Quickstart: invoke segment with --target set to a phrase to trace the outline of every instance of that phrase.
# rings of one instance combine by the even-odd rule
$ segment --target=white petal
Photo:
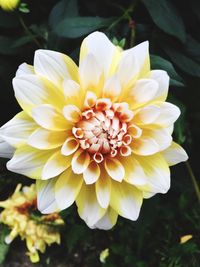
[[[73,172],[77,174],[80,174],[84,172],[87,168],[90,162],[90,155],[85,151],[81,149],[79,149],[73,156],[71,164]]]
[[[148,124],[153,123],[160,114],[160,107],[152,104],[153,105],[148,105],[140,109],[134,117],[134,122],[136,122],[138,124]]]
[[[84,89],[88,89],[90,87],[97,86],[98,82],[99,83],[102,72],[94,56],[95,55],[89,54],[81,61],[79,68],[80,83]]]
[[[132,141],[131,148],[134,154],[142,155],[145,156],[154,154],[158,152],[159,150],[159,146],[156,141],[152,138],[148,136],[143,136],[138,139]]]
[[[117,72],[117,74],[123,87],[127,86],[131,86],[136,80],[138,78],[139,70],[139,64],[138,64],[136,55],[131,53],[122,53],[122,59],[120,60]]]
[[[158,88],[158,84],[155,80],[149,79],[141,79],[137,81],[134,86],[130,92],[130,96],[133,98],[129,100],[131,108],[137,108],[151,101],[155,96],[157,92]]]
[[[133,185],[142,185],[146,184],[146,176],[142,167],[137,160],[136,160],[134,155],[133,155],[129,157],[121,158],[120,160],[125,169],[125,181]]]
[[[166,160],[170,167],[171,166],[172,166],[179,163],[187,160],[188,158],[188,156],[184,149],[181,146],[174,142],[172,142],[171,146],[166,149],[167,150],[162,151],[162,154]]]
[[[177,120],[180,115],[180,109],[176,106],[173,104],[166,102],[157,102],[156,105],[159,105],[160,109],[160,114],[153,123],[160,125],[164,127],[170,126],[172,124]]]
[[[99,203],[102,208],[107,209],[109,205],[110,201],[111,189],[111,181],[110,177],[109,177],[105,174],[106,175],[101,175],[100,177],[95,184],[96,193],[97,199]]]
[[[64,143],[61,149],[61,153],[66,156],[68,156],[72,154],[78,149],[79,145],[79,143],[76,138],[72,137],[68,137]]]
[[[79,108],[74,105],[66,105],[63,109],[63,113],[66,119],[70,122],[71,122],[75,123],[79,121],[81,117],[81,112]]]
[[[118,59],[121,53],[119,51],[117,47],[113,45],[111,41],[108,39],[106,35],[100,32],[94,32],[86,37],[83,41],[81,47],[80,57],[80,61],[82,62],[88,53],[93,55],[101,69],[102,70],[104,71],[104,75],[106,76],[110,73],[114,72]]]
[[[126,54],[134,54],[137,59],[137,61],[139,68],[139,78],[143,78],[150,70],[150,66],[149,51],[149,43],[150,42],[146,41],[144,42],[143,42],[134,47],[124,51],[123,53]]]
[[[61,113],[51,105],[47,104],[43,104],[45,105],[36,106],[38,107],[33,108],[32,112],[32,116],[37,123],[42,127],[48,130],[61,131],[66,130],[71,128],[71,127],[62,114],[63,113]]]
[[[104,215],[106,211],[107,210],[100,207],[102,206],[99,205],[97,200],[96,197],[94,185],[84,185],[84,183],[79,194],[76,200],[76,203],[78,207],[78,211],[79,215],[86,223],[90,228],[94,228],[94,226]]]
[[[115,158],[107,158],[105,159],[105,163],[104,165],[107,172],[111,177],[113,179],[120,182],[122,181],[125,175],[125,171],[123,166],[120,162],[120,161]]]
[[[29,65],[25,63],[22,63],[18,68],[16,73],[16,77],[19,76],[17,77],[22,76],[28,74],[34,74],[34,70],[33,66]]]
[[[95,161],[91,161],[87,168],[83,173],[83,177],[86,184],[91,184],[95,183],[98,179],[100,175],[100,170],[99,166]]]
[[[165,193],[169,190],[170,186],[170,172],[169,167],[166,161],[163,156],[159,153],[157,153],[157,154],[149,156],[143,157],[136,157],[143,169],[145,173],[147,178],[147,182],[146,185],[142,186],[136,186],[143,191],[153,193]]]
[[[13,156],[11,160],[7,162],[7,169],[13,172],[17,173],[36,179],[41,179],[42,172],[44,165],[48,159],[52,154],[52,150],[51,152],[47,151],[38,150],[26,145],[23,146],[18,148],[17,149]]]
[[[117,212],[115,212],[112,208],[108,208],[107,212],[106,213],[94,226],[94,228],[97,228],[103,230],[109,230],[116,224],[118,215]]]
[[[139,190],[135,187],[125,182],[120,183],[112,181],[112,186],[111,197],[110,206],[121,216],[128,219],[133,220],[137,220],[140,210],[142,203],[142,194],[140,190]]]
[[[113,101],[118,99],[119,94],[120,96],[121,90],[121,86],[120,81],[118,76],[114,76],[110,77],[110,78],[106,80],[103,90],[103,97],[112,99]]]
[[[13,156],[15,149],[14,147],[10,146],[7,142],[3,140],[1,136],[0,137],[0,157],[7,158],[11,158]]]
[[[44,180],[46,180],[56,176],[60,174],[64,171],[70,166],[71,162],[71,157],[67,157],[62,155],[59,150],[53,154],[52,155],[47,161],[44,166],[42,173],[42,177],[40,177]]]
[[[0,129],[0,133],[4,140],[14,147],[18,147],[22,145],[27,143],[27,140],[30,134],[36,129],[37,125],[33,120],[33,119],[28,116],[25,112],[20,112],[13,118],[8,122],[1,127]]]
[[[50,214],[48,213],[58,212],[59,209],[58,208],[55,198],[55,187],[56,179],[52,179],[45,181],[41,180],[37,180],[36,182],[37,198],[37,206],[40,212],[44,214]]]
[[[155,97],[157,101],[158,100],[161,101],[165,101],[167,97],[168,93],[169,83],[169,77],[166,71],[160,70],[152,70],[150,73],[150,78],[156,80],[158,83],[159,84],[159,88]]]
[[[55,189],[55,196],[57,203],[57,204],[60,209],[61,210],[65,209],[72,205],[76,198],[81,188],[83,181],[83,179],[81,175],[77,175],[72,172],[71,168],[70,168],[64,172],[58,178],[56,182]]]
[[[53,51],[40,49],[35,52],[34,63],[34,69],[37,74],[44,77],[54,83],[55,85],[60,86],[62,82],[65,78],[68,78],[73,80],[77,80],[77,67],[73,61],[67,56],[61,53]]]
[[[43,79],[42,78],[35,75],[32,75],[28,74],[30,75],[26,75],[15,77],[13,80],[13,87],[15,92],[15,96],[19,103],[22,108],[23,109],[30,115],[31,115],[31,111],[33,107],[43,104],[51,104],[61,109],[64,104],[64,101],[62,93],[58,90],[58,88],[48,81]]]
[[[38,128],[29,136],[28,140],[28,144],[33,147],[40,149],[51,149],[56,148],[62,146],[63,143],[66,139],[67,135],[66,131],[60,131],[58,132],[54,131],[50,131],[43,128]]]

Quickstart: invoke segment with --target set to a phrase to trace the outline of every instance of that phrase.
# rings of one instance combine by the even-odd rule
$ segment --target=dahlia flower
[[[0,8],[1,8],[6,11],[13,11],[18,5],[20,1],[21,0],[0,0]]]
[[[60,244],[60,234],[58,230],[55,226],[59,226],[64,224],[64,221],[60,217],[58,213],[54,213],[49,215],[33,215],[36,211],[37,207],[36,196],[36,189],[34,183],[29,187],[23,187],[21,191],[21,184],[19,184],[16,189],[12,196],[8,199],[4,201],[0,201],[0,207],[5,208],[0,214],[0,222],[8,226],[11,230],[10,234],[5,238],[5,242],[9,244],[18,236],[23,240],[25,239],[28,250],[27,254],[32,262],[39,262],[39,251],[44,253],[46,249],[46,245],[50,245],[54,243]]]
[[[170,187],[170,173],[169,166],[187,160],[187,155],[183,149],[173,141],[171,136],[174,123],[180,115],[179,107],[165,101],[168,93],[169,77],[165,71],[159,70],[150,70],[148,42],[144,42],[130,49],[123,51],[118,47],[112,44],[102,32],[94,32],[85,38],[81,46],[79,67],[67,56],[57,52],[45,50],[36,50],[33,67],[25,63],[20,65],[13,82],[15,96],[23,110],[0,129],[2,153],[6,156],[6,146],[10,154],[13,146],[16,151],[7,164],[7,168],[11,171],[25,175],[36,180],[37,186],[39,210],[44,213],[49,213],[67,208],[75,202],[80,216],[90,228],[110,229],[116,223],[118,215],[131,220],[137,219],[144,198],[149,198],[158,193],[166,193]]]

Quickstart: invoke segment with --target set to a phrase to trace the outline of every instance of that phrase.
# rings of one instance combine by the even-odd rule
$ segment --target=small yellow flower
[[[21,0],[0,0],[0,6],[3,10],[8,11],[13,11],[18,5],[20,1]]]
[[[107,258],[109,257],[109,249],[108,248],[104,249],[103,251],[101,251],[99,259],[100,259],[100,262],[105,263]]]
[[[187,242],[194,237],[192,236],[194,235],[188,234],[190,235],[185,235],[180,238],[180,244],[183,244]]]
[[[166,193],[170,187],[170,173],[169,166],[187,160],[187,154],[179,145],[172,141],[172,135],[174,123],[180,115],[180,111],[178,107],[166,101],[169,84],[169,77],[165,71],[159,70],[151,70],[148,47],[148,42],[144,42],[133,48],[124,51],[113,45],[102,32],[94,32],[84,39],[80,51],[80,62],[78,67],[68,56],[57,52],[46,50],[36,50],[33,67],[25,63],[20,66],[13,81],[13,85],[16,97],[23,110],[0,129],[0,154],[11,159],[7,164],[7,168],[11,171],[22,174],[37,180],[38,207],[41,212],[47,213],[68,208],[75,202],[78,207],[78,213],[90,228],[110,229],[115,225],[118,215],[131,220],[138,218],[143,199],[149,198],[158,193]],[[12,146],[16,152],[12,156]]]
[[[14,193],[8,200],[0,202],[0,207],[4,208],[0,215],[0,222],[6,224],[11,230],[10,234],[5,238],[5,243],[11,243],[18,235],[22,240],[26,240],[26,244],[28,249],[28,254],[32,262],[39,262],[39,252],[44,253],[46,249],[46,245],[50,245],[54,243],[60,244],[60,235],[57,229],[52,225],[61,225],[65,223],[63,221],[57,213],[52,214],[43,216],[38,216],[34,219],[34,211],[35,213],[37,208],[35,184],[34,184],[29,187],[23,187],[21,192],[21,185],[18,185]]]

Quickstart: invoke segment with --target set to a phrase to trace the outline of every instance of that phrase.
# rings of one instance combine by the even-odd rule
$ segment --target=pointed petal
[[[104,33],[100,32],[94,32],[86,37],[83,41],[81,46],[80,57],[80,61],[81,63],[88,54],[92,54],[95,58],[102,71],[103,71],[105,76],[114,72],[119,59],[121,53],[117,47],[113,45],[113,44],[107,37]]]
[[[111,180],[109,176],[105,174],[101,174],[100,178],[99,178],[95,184],[96,193],[97,199],[99,203],[102,208],[107,209],[109,205],[110,201],[111,189]]]
[[[71,157],[63,156],[60,151],[59,149],[58,151],[57,151],[51,155],[51,156],[47,161],[44,166],[42,173],[42,175],[41,179],[46,180],[56,176],[60,174],[64,171],[70,166],[71,162]]]
[[[148,105],[140,109],[134,117],[133,120],[137,125],[140,124],[138,125],[144,124],[144,125],[152,123],[157,119],[160,114],[160,107],[156,105],[150,104],[152,105]]]
[[[167,150],[162,151],[162,154],[166,160],[170,167],[184,161],[186,161],[188,158],[188,156],[184,149],[181,146],[174,142],[172,142],[171,146],[166,149]]]
[[[81,149],[79,149],[74,155],[72,159],[71,166],[72,164],[72,169],[74,173],[79,174],[83,173],[87,168],[90,162],[90,155],[85,151]]]
[[[67,56],[61,53],[53,51],[40,49],[35,52],[34,63],[34,69],[37,75],[43,76],[44,77],[52,82],[59,87],[64,79],[67,78],[74,80],[77,80],[77,71],[78,69],[75,63]]]
[[[59,133],[55,131],[50,131],[43,128],[38,128],[29,136],[28,141],[27,141],[29,145],[35,148],[42,149],[53,149],[62,146],[62,145],[65,140],[67,135],[66,131],[59,131]]]
[[[158,84],[155,80],[149,79],[141,79],[137,81],[132,89],[131,88],[130,95],[131,99],[128,100],[128,104],[129,103],[131,108],[135,109],[145,104],[146,104],[152,100],[153,100],[157,92],[158,88]]]
[[[13,86],[16,98],[23,110],[24,110],[30,115],[31,115],[31,111],[33,107],[43,104],[51,104],[59,108],[62,108],[64,104],[64,101],[62,93],[50,82],[39,77],[35,75],[32,75],[28,74],[30,75],[26,75],[15,77],[13,80]]]
[[[3,139],[7,142],[12,146],[17,148],[18,147],[27,143],[27,140],[30,134],[37,128],[37,124],[33,121],[33,119],[29,117],[26,113],[22,111],[22,112],[19,113],[8,122],[1,127],[0,129],[0,133]]]
[[[134,154],[141,155],[145,156],[154,154],[158,152],[159,150],[159,146],[156,141],[152,138],[148,136],[143,136],[138,139],[133,140],[132,145],[131,143],[131,148]]]
[[[33,66],[29,65],[26,63],[22,63],[18,68],[16,73],[16,77],[19,76],[17,77],[22,76],[28,74],[34,74],[34,70]]]
[[[83,183],[83,179],[81,175],[77,175],[72,172],[71,168],[69,168],[69,169],[62,173],[58,178],[56,182],[55,189],[55,196],[59,209],[62,210],[67,208],[72,205],[80,191],[81,187]]]
[[[52,154],[52,150],[51,152],[47,151],[38,150],[27,145],[25,145],[16,149],[16,150],[11,160],[7,162],[7,169],[13,172],[17,173],[36,179],[41,179],[42,173],[42,172],[44,165],[48,159]]]
[[[42,127],[48,130],[59,131],[63,131],[71,128],[71,125],[69,124],[61,113],[51,105],[47,104],[43,104],[34,108],[32,111],[32,116],[35,121]]]
[[[103,97],[112,99],[112,101],[116,101],[118,98],[121,92],[121,86],[120,81],[118,76],[114,76],[113,74],[113,76],[106,80],[103,90]]]
[[[169,77],[166,71],[160,70],[152,70],[150,73],[150,78],[156,80],[158,82],[159,86],[159,88],[155,97],[156,100],[159,101],[165,101],[167,97],[168,93],[169,85]]]
[[[140,210],[142,203],[142,192],[135,187],[123,181],[122,183],[117,183],[119,182],[112,181],[112,186],[111,197],[110,206],[121,216],[128,219],[133,220],[137,220]]]
[[[3,140],[1,136],[0,137],[0,157],[7,158],[11,158],[13,156],[15,149],[14,147],[10,146],[7,142]]]
[[[170,186],[170,172],[169,167],[166,161],[162,155],[160,154],[162,153],[158,153],[150,156],[142,157],[137,156],[136,158],[142,167],[144,171],[147,178],[147,182],[146,185],[142,186],[136,186],[141,190],[146,192],[155,193],[165,193],[169,190]]]
[[[76,200],[76,203],[78,207],[78,211],[79,215],[86,223],[90,228],[94,228],[94,226],[104,215],[106,211],[105,209],[101,208],[101,207],[98,203],[97,199],[96,198],[95,189],[94,185],[84,185],[84,183],[79,194]]]
[[[109,207],[106,213],[94,226],[96,228],[103,230],[109,230],[116,224],[118,216],[117,212],[116,212],[111,208]]]
[[[83,177],[86,184],[91,184],[95,183],[98,179],[100,175],[100,168],[98,164],[94,161],[91,161],[87,168],[83,173]]]
[[[40,212],[44,214],[50,214],[48,213],[58,212],[59,210],[55,199],[55,195],[54,191],[55,187],[56,179],[51,179],[46,181],[42,180],[38,180],[36,181],[37,199],[37,206]]]
[[[167,127],[171,125],[177,120],[181,113],[179,108],[173,104],[166,102],[157,102],[156,105],[158,105],[160,108],[160,115],[155,119],[154,124],[155,124],[159,125],[163,127]]]
[[[97,86],[100,80],[100,79],[102,72],[96,60],[94,55],[90,54],[88,54],[81,62],[79,68],[80,83],[84,89],[88,89],[90,87]]]
[[[138,161],[136,160],[134,155],[131,156],[119,159],[124,167],[125,171],[125,178],[124,178],[126,182],[136,186],[137,185],[142,185],[146,184],[146,176],[142,167]]]

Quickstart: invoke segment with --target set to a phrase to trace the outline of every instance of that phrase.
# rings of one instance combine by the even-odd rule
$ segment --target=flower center
[[[131,149],[129,145],[132,141],[132,136],[128,132],[128,123],[133,117],[133,113],[128,107],[128,103],[116,103],[112,104],[111,100],[107,98],[103,98],[96,100],[96,103],[91,107],[83,111],[80,120],[72,130],[73,134],[78,141],[79,139],[79,144],[82,149],[88,151],[92,156],[95,161],[99,163],[103,161],[106,156],[114,157],[118,154],[123,156],[127,156],[131,154]]]

